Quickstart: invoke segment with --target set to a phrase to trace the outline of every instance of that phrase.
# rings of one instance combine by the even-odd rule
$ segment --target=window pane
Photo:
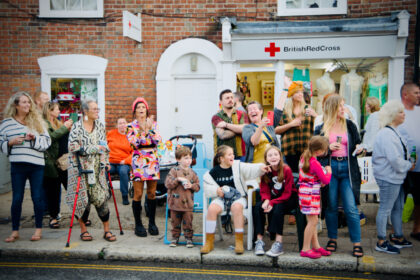
[[[306,0],[305,8],[319,8],[320,6],[319,0]]]
[[[83,10],[97,10],[97,0],[83,0]]]
[[[65,10],[65,0],[50,0],[50,9],[53,10]]]
[[[51,99],[55,100],[59,103],[60,107],[60,113],[63,121],[69,119],[69,114],[74,113],[80,113],[80,101],[88,98],[93,100],[98,101],[97,84],[97,79],[69,78],[51,78]]]
[[[80,11],[81,9],[81,0],[67,0],[67,10],[76,10]]]

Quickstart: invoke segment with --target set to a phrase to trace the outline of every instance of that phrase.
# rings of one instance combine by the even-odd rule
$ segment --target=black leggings
[[[271,233],[275,233],[283,236],[283,232],[284,216],[286,214],[290,214],[292,210],[297,209],[298,203],[297,194],[293,191],[291,197],[286,201],[282,203],[276,204],[274,205],[272,210],[268,214],[268,219],[269,223],[268,230]],[[257,234],[264,235],[265,218],[265,214],[262,208],[263,201],[259,200],[253,208],[253,216],[255,233]]]
[[[44,179],[43,183],[46,196],[46,205],[48,208],[49,213],[51,218],[56,219],[60,209],[60,198],[61,190],[60,192],[61,184],[59,178],[44,177]]]

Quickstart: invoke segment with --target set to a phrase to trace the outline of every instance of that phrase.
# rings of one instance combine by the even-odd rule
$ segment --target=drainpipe
[[[414,69],[413,82],[418,84],[420,82],[419,79],[419,52],[420,44],[419,46],[420,34],[420,0],[417,0],[416,24],[415,37],[415,41],[414,52],[415,50],[414,57]]]

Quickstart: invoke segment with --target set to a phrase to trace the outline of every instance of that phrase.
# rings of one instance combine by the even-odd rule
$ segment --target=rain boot
[[[134,201],[133,199],[132,203],[132,207],[133,213],[135,220],[135,235],[141,237],[146,237],[147,235],[146,229],[144,227],[141,220],[141,212],[142,210],[141,201]]]
[[[235,234],[235,253],[238,254],[242,254],[244,253],[243,240],[243,232],[238,233],[237,231]]]
[[[214,238],[215,234],[213,233],[206,233],[206,240],[204,245],[201,249],[201,254],[206,254],[210,252],[214,249]]]
[[[149,219],[148,232],[152,235],[159,235],[159,231],[155,223],[155,218],[157,201],[154,198],[153,200],[147,199],[147,203],[149,208]]]

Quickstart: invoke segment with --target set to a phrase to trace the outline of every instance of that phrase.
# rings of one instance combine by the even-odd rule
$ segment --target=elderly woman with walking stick
[[[82,175],[75,212],[80,225],[81,233],[80,237],[82,241],[91,241],[93,238],[87,230],[86,224],[90,211],[91,203],[95,206],[97,213],[103,224],[104,228],[104,233],[103,238],[107,241],[111,242],[117,239],[110,231],[109,226],[109,217],[110,213],[107,202],[110,196],[106,179],[106,172],[105,168],[109,165],[108,158],[108,150],[106,142],[106,134],[104,125],[98,120],[99,110],[97,103],[94,100],[88,99],[83,101],[81,106],[83,117],[73,125],[69,138],[70,165],[68,171],[68,186],[66,198],[66,202],[72,210],[77,190],[77,178],[79,174],[78,165],[79,161],[83,170],[90,170],[94,172]]]

